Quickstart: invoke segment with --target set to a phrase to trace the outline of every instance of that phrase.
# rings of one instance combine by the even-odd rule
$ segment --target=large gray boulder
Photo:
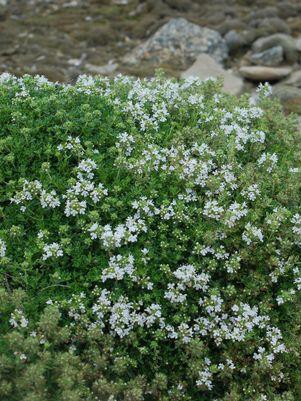
[[[182,78],[194,77],[198,77],[199,79],[204,80],[211,77],[216,78],[223,78],[224,87],[224,91],[231,94],[238,95],[242,92],[243,88],[243,81],[241,77],[236,76],[231,72],[223,69],[221,65],[216,62],[212,57],[206,54],[201,54],[190,68],[181,74]]]
[[[252,46],[252,51],[255,53],[262,52],[266,50],[276,46],[280,46],[283,48],[284,56],[285,60],[290,63],[294,63],[294,62],[298,61],[299,55],[299,51],[296,42],[294,38],[290,36],[285,34],[278,33],[266,37],[260,38],[255,41]]]
[[[125,63],[134,64],[144,60],[149,61],[154,65],[158,65],[175,59],[183,65],[186,66],[194,62],[198,55],[202,53],[210,54],[217,62],[222,62],[228,57],[228,49],[225,41],[217,31],[199,26],[190,22],[183,18],[176,18],[171,20],[160,28],[156,33],[143,43],[137,46],[131,53],[126,55],[123,60]]]

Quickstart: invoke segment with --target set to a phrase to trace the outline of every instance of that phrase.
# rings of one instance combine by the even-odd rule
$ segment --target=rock
[[[258,53],[253,53],[250,58],[250,60],[253,64],[260,65],[270,66],[279,65],[283,60],[283,48],[280,46],[275,46],[271,48]]]
[[[287,101],[293,98],[300,98],[301,100],[301,89],[299,88],[292,87],[292,86],[281,83],[273,86],[273,96],[277,96],[282,102]]]
[[[270,6],[265,8],[252,11],[249,15],[248,18],[250,21],[256,19],[262,19],[266,18],[277,17],[278,15],[278,11],[277,7]]]
[[[192,11],[190,12],[198,11],[198,7],[195,3],[194,5],[195,2],[190,0],[163,0],[164,5],[165,4],[167,4],[168,7],[183,13],[184,12],[188,10]],[[156,2],[153,0],[151,0],[152,4]]]
[[[240,31],[246,29],[246,24],[244,23],[239,19],[227,19],[218,27],[218,31],[219,31],[221,35],[225,35],[228,32],[232,30]]]
[[[129,1],[130,0],[112,0],[112,3],[118,5],[128,5]]]
[[[243,31],[239,33],[243,42],[244,46],[250,46],[258,37],[258,33],[256,29],[249,29],[244,31]]]
[[[257,39],[253,44],[252,47],[253,52],[261,52],[275,46],[280,46],[283,48],[284,56],[285,60],[290,63],[293,63],[297,61],[299,57],[297,45],[295,40],[291,36],[284,34],[280,33]]]
[[[75,59],[70,59],[68,60],[68,64],[72,66],[77,67],[81,66],[86,57],[86,53],[83,53],[80,58],[77,59],[73,58]]]
[[[258,29],[252,28],[245,30],[237,32],[238,31],[230,31],[224,36],[227,46],[230,46],[228,51],[231,51],[231,45],[233,50],[238,48],[240,47],[249,48],[252,44],[257,38],[262,36]]]
[[[225,40],[229,50],[231,52],[236,50],[244,45],[244,42],[241,34],[239,34],[234,30],[232,30],[228,32],[224,37]]]
[[[263,37],[264,36],[269,35],[277,33],[283,33],[288,34],[292,31],[291,30],[287,23],[281,19],[277,17],[273,17],[273,18],[256,19],[252,19],[250,22],[249,26],[253,28],[256,28],[261,31]]]
[[[8,0],[0,0],[0,6],[7,6],[8,4]]]
[[[223,23],[225,20],[226,19],[225,10],[220,7],[217,9],[212,10],[212,12],[206,15],[206,25],[217,26]],[[175,0],[171,0],[173,1]]]
[[[210,54],[216,61],[221,62],[227,58],[228,54],[228,49],[225,41],[217,31],[199,26],[190,22],[183,18],[176,18],[171,20],[160,28],[156,33],[143,43],[139,45],[129,54],[124,57],[123,62],[130,64],[134,64],[140,61],[145,60],[151,61],[155,65],[159,65],[165,62],[169,62],[175,59],[185,66],[195,61],[198,55],[202,53]]]
[[[118,64],[113,62],[111,59],[106,65],[100,66],[95,65],[87,63],[85,65],[85,69],[90,72],[99,74],[104,75],[110,74],[115,71],[118,67]]]
[[[130,18],[131,17],[134,17],[141,14],[145,9],[146,7],[146,3],[139,3],[136,8],[129,13]]]
[[[72,1],[64,3],[63,3],[62,7],[67,8],[79,7],[80,5],[80,3],[76,0],[72,0]]]
[[[283,105],[285,111],[289,113],[290,112],[301,114],[301,89],[289,85],[285,85],[281,83],[282,84],[278,84],[273,87],[273,95],[274,97],[278,97]]]
[[[301,70],[300,70],[293,72],[284,82],[283,80],[283,84],[290,85],[294,86],[299,87],[301,88]]]
[[[295,44],[296,42],[296,46],[299,52],[300,51],[301,53],[301,37],[300,35],[297,39],[296,37]]]
[[[216,62],[212,57],[206,54],[201,54],[190,68],[181,74],[181,78],[187,78],[191,76],[197,77],[203,80],[210,77],[222,77],[224,81],[224,88],[225,92],[237,95],[241,93],[243,88],[243,81],[240,77],[236,76],[231,72],[224,70],[221,65]]]
[[[288,67],[276,67],[256,66],[244,66],[239,69],[240,74],[244,77],[251,80],[256,81],[276,81],[282,79],[286,77],[292,72],[292,68],[287,66]]]
[[[292,4],[292,1],[291,0],[285,1],[284,1],[276,5],[279,11],[279,15],[281,15],[281,17],[287,19],[285,18],[294,17],[298,17],[299,14],[301,10],[300,4]]]

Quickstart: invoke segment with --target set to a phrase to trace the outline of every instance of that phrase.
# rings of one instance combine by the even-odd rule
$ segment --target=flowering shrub
[[[0,395],[3,400],[45,401],[139,400],[244,401],[298,401],[301,395],[297,372],[300,367],[300,301],[301,279],[300,256],[301,234],[300,189],[300,151],[293,118],[285,119],[278,104],[269,99],[269,86],[260,86],[256,101],[244,96],[238,99],[220,92],[220,82],[191,80],[181,81],[167,80],[161,77],[142,81],[120,76],[112,80],[82,76],[74,86],[51,83],[41,77],[17,78],[4,73],[0,79],[1,224],[0,228],[1,320]]]

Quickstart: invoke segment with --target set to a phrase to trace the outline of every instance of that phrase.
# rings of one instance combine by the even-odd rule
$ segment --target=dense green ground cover
[[[239,99],[221,93],[218,81],[170,81],[161,77],[143,82],[121,76],[112,80],[81,77],[75,86],[52,84],[40,77],[16,78],[5,74],[0,77],[0,272],[1,276],[0,309],[0,399],[10,401],[174,400],[209,401],[300,401],[300,297],[301,281],[300,258],[301,230],[300,201],[300,148],[293,118],[284,118],[279,105],[270,99],[268,86],[260,87],[256,102],[246,96]]]

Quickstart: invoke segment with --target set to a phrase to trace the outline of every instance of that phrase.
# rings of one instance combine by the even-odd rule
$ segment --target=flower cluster
[[[245,230],[243,234],[242,235],[242,239],[249,245],[253,243],[251,242],[255,242],[258,241],[263,242],[263,234],[260,228],[258,228],[254,226],[250,223],[247,223],[246,227],[245,225]]]
[[[24,315],[24,312],[21,310],[20,309],[16,309],[10,316],[9,322],[12,327],[16,328],[18,327],[25,328],[28,326],[29,322]]]
[[[107,281],[105,280],[112,279],[121,280],[123,279],[125,275],[127,275],[132,278],[134,277],[134,259],[132,255],[127,256],[117,255],[116,256],[112,256],[109,261],[109,267],[104,269],[102,272],[101,277],[103,282]]]
[[[59,244],[54,242],[55,243],[47,244],[45,245],[43,250],[44,252],[42,258],[43,260],[47,260],[49,258],[55,258],[62,257],[63,255],[63,250],[62,250],[60,245]]]

